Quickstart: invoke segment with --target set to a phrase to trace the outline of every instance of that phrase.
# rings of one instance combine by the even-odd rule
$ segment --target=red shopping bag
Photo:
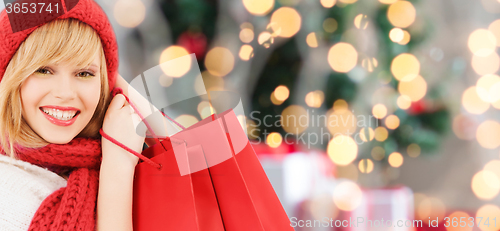
[[[225,229],[229,231],[254,231],[261,230],[270,231],[293,230],[289,220],[273,188],[233,110],[230,109],[222,113],[208,117],[187,129],[172,136],[173,138],[186,141],[188,147],[195,145],[202,146],[217,199]],[[223,141],[217,132],[219,127],[225,132]]]
[[[185,144],[176,142],[171,139],[166,139],[161,142],[143,151],[142,155],[149,157],[156,163],[161,164],[161,170],[145,162],[140,163],[136,166],[134,179],[133,208],[133,216],[134,230],[145,230],[149,231],[160,230],[186,230],[201,231],[224,230],[217,202],[208,170],[206,169],[189,174],[181,176],[177,165],[179,158],[177,160],[173,151],[172,145],[176,146],[176,154],[185,156],[186,165],[189,166],[189,158],[203,158],[203,153],[200,146],[186,148]]]
[[[249,141],[233,110],[233,108],[219,114],[214,114],[143,151],[143,154],[136,153],[104,134],[101,129],[101,134],[115,143],[125,148],[139,157],[144,161],[137,165],[134,182],[134,201],[133,208],[134,230],[187,230],[270,231],[293,230],[286,214]],[[153,131],[146,123],[148,130]],[[138,111],[139,117],[143,118]]]
[[[172,230],[203,231],[215,231],[224,230],[220,212],[206,163],[203,167],[204,162],[196,161],[204,158],[201,145],[187,147],[185,142],[168,137],[161,141],[157,139],[157,143],[143,151],[142,154],[137,153],[105,134],[101,128],[100,133],[104,137],[139,157],[142,161],[138,163],[135,170],[133,190],[133,222],[134,230],[139,231]],[[179,166],[181,166],[189,171],[193,168],[199,169],[188,174],[181,174]],[[132,103],[125,97],[142,119],[144,119]],[[113,96],[122,90],[113,90]],[[146,123],[150,132],[154,131]],[[219,128],[221,134],[224,132]]]

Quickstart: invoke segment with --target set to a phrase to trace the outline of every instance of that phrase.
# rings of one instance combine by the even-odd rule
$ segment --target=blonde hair
[[[100,66],[101,91],[99,102],[92,118],[85,128],[76,137],[99,137],[99,130],[102,126],[103,119],[110,100],[106,62],[100,38],[94,29],[88,25],[78,20],[71,19],[54,20],[34,30],[20,46],[8,65],[0,85],[0,132],[0,143],[5,153],[15,159],[15,145],[32,148],[41,147],[50,144],[31,129],[22,116],[22,105],[20,91],[21,86],[28,77],[42,66],[67,62],[80,68],[89,66],[98,54],[101,60]]]

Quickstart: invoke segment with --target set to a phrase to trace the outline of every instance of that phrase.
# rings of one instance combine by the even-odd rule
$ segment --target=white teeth
[[[58,109],[52,109],[42,108],[43,111],[47,114],[57,119],[62,120],[69,120],[73,118],[76,115],[77,111],[69,110],[71,111],[62,111]]]

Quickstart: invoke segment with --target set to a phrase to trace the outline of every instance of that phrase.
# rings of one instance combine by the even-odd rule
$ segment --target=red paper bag
[[[133,212],[134,230],[226,230],[230,231],[283,230],[293,230],[287,216],[233,110],[229,109],[222,113],[208,117],[192,126],[179,132],[147,149],[140,154],[128,149],[118,142],[100,131],[102,135],[135,154],[144,161],[137,165],[134,179]],[[142,119],[144,118],[131,102],[130,104]],[[146,123],[147,128],[152,131],[151,127]]]
[[[263,230],[267,231],[284,230],[293,230],[289,220],[273,188],[234,112],[232,108],[220,114],[208,117],[187,129],[172,136],[172,138],[186,141],[188,148],[198,144],[202,147],[220,209],[225,230],[230,231],[252,231]],[[220,134],[220,128],[224,133],[224,140]]]
[[[224,230],[220,214],[208,169],[201,170],[191,174],[181,175],[178,166],[178,161],[184,161],[183,165],[190,166],[189,159],[197,159],[204,158],[200,145],[187,148],[184,142],[171,139],[166,139],[143,151],[143,155],[150,158],[156,163],[161,164],[161,170],[145,162],[140,163],[136,166],[134,180],[133,207],[133,223],[135,231],[174,230],[211,231]],[[173,147],[175,147],[176,153],[174,154]]]

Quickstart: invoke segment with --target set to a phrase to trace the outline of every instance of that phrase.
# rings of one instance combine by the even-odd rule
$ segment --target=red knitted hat
[[[109,85],[110,92],[115,84],[118,73],[118,52],[116,38],[112,27],[106,15],[100,6],[93,0],[82,0],[46,1],[46,8],[51,2],[51,9],[50,13],[47,8],[44,9],[41,4],[33,5],[40,1],[28,0],[21,1],[16,1],[11,5],[20,4],[17,9],[6,7],[0,14],[0,82],[3,77],[8,64],[22,42],[37,28],[52,20],[61,19],[73,18],[83,22],[91,26],[98,34],[101,40],[106,60]],[[24,13],[26,9],[21,8],[23,1],[27,7],[27,13]],[[35,13],[28,12],[34,9]],[[11,13],[7,14],[7,8]],[[62,3],[57,6],[56,3]],[[32,9],[30,5],[35,7]]]

